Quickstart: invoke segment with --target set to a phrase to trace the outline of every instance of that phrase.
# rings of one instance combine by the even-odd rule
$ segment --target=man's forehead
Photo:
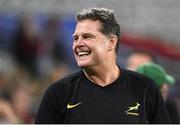
[[[100,26],[96,25],[91,24],[93,23],[90,24],[86,23],[82,24],[84,23],[79,24],[81,23],[77,24],[73,35],[71,36],[79,35],[90,34],[94,34],[102,32],[101,31],[101,26],[99,25]]]
[[[96,21],[88,19],[83,20],[79,21],[78,21],[76,25],[76,29],[82,28],[95,29],[100,29],[102,25],[100,21],[96,20]]]

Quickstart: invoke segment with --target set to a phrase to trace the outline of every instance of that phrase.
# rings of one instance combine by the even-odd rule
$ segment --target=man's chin
[[[90,66],[87,64],[78,64],[78,67],[82,68],[86,68]]]
[[[89,66],[85,65],[78,65],[78,67],[83,68],[87,68]]]

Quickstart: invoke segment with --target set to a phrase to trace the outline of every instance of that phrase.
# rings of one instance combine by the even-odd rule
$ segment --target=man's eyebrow
[[[85,33],[82,35],[93,35],[90,33]]]
[[[72,37],[76,37],[78,35],[74,34],[73,33]]]
[[[82,36],[95,36],[93,34],[89,33],[86,33],[82,34]],[[73,34],[72,37],[77,37],[78,35],[77,34]]]
[[[95,37],[93,34],[89,33],[85,33],[85,34],[82,35],[85,36],[90,36]]]

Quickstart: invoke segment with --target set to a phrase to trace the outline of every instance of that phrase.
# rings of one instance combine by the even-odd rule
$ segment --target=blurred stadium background
[[[129,54],[136,50],[144,50],[155,55],[158,63],[164,67],[169,73],[175,77],[176,83],[170,90],[170,96],[176,99],[179,111],[180,109],[180,76],[179,78],[180,70],[180,13],[180,0],[0,0],[0,100],[4,99],[8,101],[12,107],[13,110],[19,119],[19,123],[32,123],[39,105],[40,100],[45,89],[54,81],[61,78],[67,74],[74,72],[78,69],[75,62],[71,48],[72,42],[72,36],[75,26],[74,14],[83,8],[96,7],[106,7],[114,10],[121,25],[121,37],[120,49],[118,57],[118,62],[122,67],[126,67],[126,60]],[[0,123],[8,123],[1,115],[0,116]]]

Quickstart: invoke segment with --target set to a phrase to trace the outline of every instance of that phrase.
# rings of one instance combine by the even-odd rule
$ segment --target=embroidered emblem
[[[76,107],[82,103],[80,102],[81,103],[73,104],[68,104],[67,107],[69,109]]]
[[[140,106],[140,105],[137,101],[135,106],[131,106],[127,108],[129,109],[125,111],[126,114],[131,115],[139,116],[139,113],[135,112],[138,110]]]

